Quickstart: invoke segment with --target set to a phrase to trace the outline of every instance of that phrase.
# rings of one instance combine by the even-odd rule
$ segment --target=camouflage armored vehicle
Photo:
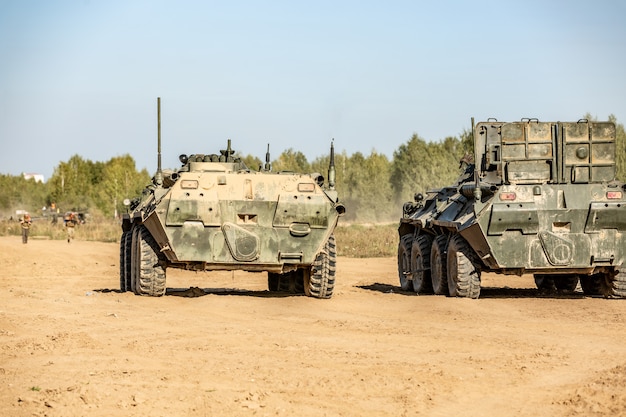
[[[327,185],[320,174],[298,174],[290,172],[270,172],[269,146],[265,166],[256,171],[247,168],[241,160],[235,157],[229,139],[227,148],[218,154],[180,155],[182,166],[174,171],[161,171],[160,154],[160,104],[159,100],[159,134],[158,169],[152,183],[144,192],[143,199],[132,202],[129,213],[123,218],[120,246],[120,287],[122,291],[132,291],[137,295],[162,296],[166,289],[166,269],[173,268],[200,271],[222,270],[267,271],[269,290],[300,292],[316,298],[331,298],[334,289],[336,254],[334,232],[338,219],[345,211],[344,206],[339,203],[335,189],[334,151],[331,144],[330,162]]]
[[[426,198],[417,193],[414,202],[405,203],[399,229],[398,268],[401,288],[422,293],[431,292],[453,296],[479,298],[482,271],[516,275],[533,274],[538,289],[573,291],[579,283],[585,294],[622,298],[626,296],[626,213],[625,185],[615,180],[616,129],[613,123],[582,120],[575,122],[540,122],[534,118],[510,123],[490,119],[472,126],[475,150],[456,184],[427,192]]]

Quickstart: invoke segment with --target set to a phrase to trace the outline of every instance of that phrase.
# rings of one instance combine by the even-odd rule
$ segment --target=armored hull
[[[255,171],[247,168],[234,154],[229,141],[227,149],[211,155],[181,155],[182,167],[175,171],[158,171],[142,199],[133,203],[123,219],[120,247],[120,286],[122,291],[132,291],[140,295],[159,296],[165,293],[166,269],[173,268],[201,271],[222,270],[267,271],[269,290],[295,291],[319,298],[331,298],[334,286],[336,257],[334,230],[344,210],[334,189],[334,152],[332,146],[328,185],[320,174],[280,173],[271,172],[268,151],[265,168]]]
[[[405,204],[399,228],[398,268],[401,285],[406,289],[475,298],[480,295],[480,276],[482,271],[506,274],[533,274],[538,287],[543,290],[573,291],[579,283],[586,294],[619,297],[626,297],[626,272],[621,269],[625,261],[626,203],[623,184],[615,180],[615,125],[609,122],[541,122],[527,119],[520,122],[507,123],[494,121],[479,123],[474,127],[475,149],[474,162],[468,165],[456,184],[428,192],[426,197]]]

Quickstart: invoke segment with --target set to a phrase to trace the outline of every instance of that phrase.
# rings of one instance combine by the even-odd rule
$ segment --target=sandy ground
[[[399,291],[395,259],[338,259],[337,291],[331,300],[318,300],[300,296],[267,293],[265,274],[231,273],[198,273],[168,270],[168,293],[162,298],[139,297],[118,291],[118,244],[32,240],[25,246],[17,237],[0,238],[0,416],[506,416],[626,416],[626,301],[584,297],[580,294],[539,296],[530,278],[483,275],[483,291],[480,300],[453,299],[441,296],[420,296]]]

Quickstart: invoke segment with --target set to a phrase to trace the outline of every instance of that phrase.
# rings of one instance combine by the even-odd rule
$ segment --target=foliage
[[[248,155],[244,157],[241,157],[242,162],[250,169],[256,171],[258,171],[263,165],[262,161],[257,157],[252,155]]]
[[[395,205],[391,204],[393,191],[389,185],[389,179],[391,166],[389,161],[385,155],[373,151],[366,157],[358,151],[347,162],[347,167],[344,171],[343,182],[345,186],[342,191],[344,203],[348,209],[345,220],[352,221],[376,222],[390,220]]]
[[[114,218],[125,209],[123,205],[124,199],[131,199],[136,196],[140,195],[144,187],[148,184],[150,177],[148,173],[145,169],[140,172],[136,171],[134,159],[128,154],[123,156],[113,158],[104,165],[100,184],[94,189],[95,193],[96,207],[102,212]]]
[[[343,256],[355,258],[378,257],[388,257],[397,255],[398,239],[398,224],[394,223],[370,225],[343,225],[341,222],[335,230],[335,234],[337,243],[337,252],[339,256]]]
[[[137,173],[134,160],[129,154],[115,157],[104,163],[84,160],[78,155],[72,156],[68,162],[61,162],[48,182],[49,192],[48,204],[54,202],[58,206],[67,210],[86,211],[95,209],[113,218],[124,209],[123,204],[124,199],[130,199],[140,194],[151,178],[145,169]]]
[[[26,179],[22,176],[13,176],[0,174],[0,209],[1,217],[7,217],[15,216],[16,210],[25,210],[31,213],[38,213],[40,209],[44,206],[47,196],[47,184],[40,182],[36,182],[35,179]]]
[[[299,151],[295,151],[290,148],[280,154],[280,156],[273,163],[272,169],[275,171],[288,171],[304,173],[311,173],[310,166],[305,155]]]
[[[427,142],[415,133],[408,142],[402,145],[395,151],[391,171],[390,182],[393,189],[396,203],[409,200],[417,192],[422,192],[433,188],[437,188],[454,182],[459,177],[459,161],[465,152],[464,147],[459,139],[452,137],[448,137],[442,142]]]
[[[413,194],[453,183],[459,175],[459,160],[463,155],[473,153],[472,129],[466,129],[456,137],[448,137],[441,141],[428,141],[416,134],[394,151],[391,161],[386,155],[373,150],[367,155],[360,152],[349,155],[344,151],[335,155],[336,180],[335,187],[347,211],[344,220],[350,222],[381,223],[393,221],[399,218],[403,201],[413,200]],[[75,154],[67,161],[59,163],[48,183],[40,183],[18,176],[0,175],[0,218],[8,218],[15,215],[16,210],[27,210],[34,216],[42,215],[41,209],[54,202],[63,212],[68,210],[85,211],[111,220],[124,210],[123,201],[140,195],[143,189],[150,181],[150,174],[145,170],[137,171],[134,159],[129,155],[117,156],[105,162],[93,162]],[[310,162],[303,153],[289,148],[271,162],[273,172],[288,171],[304,173],[316,172],[327,178],[329,155],[321,156]],[[608,119],[617,125],[617,178],[626,182],[626,134],[623,124],[618,124],[615,115],[610,115]],[[250,169],[257,170],[266,162],[257,157],[238,155]],[[585,118],[595,120],[588,113]]]
[[[335,231],[337,242],[337,251],[339,256],[359,258],[370,257],[385,257],[394,256],[397,252],[397,223],[377,224],[364,225],[360,224],[348,224],[341,222]],[[99,216],[91,217],[86,223],[77,225],[75,229],[75,241],[89,241],[118,242],[121,234],[121,227],[119,222],[112,219]],[[39,218],[33,222],[30,231],[30,240],[63,240],[67,238],[66,231],[61,220],[56,224],[51,223],[49,219]],[[0,220],[0,236],[15,236],[16,244],[21,241],[21,230],[19,221]]]
[[[121,227],[118,221],[109,218],[105,219],[99,216],[91,217],[86,223],[75,226],[75,239],[80,240],[110,242],[115,242],[119,241],[121,231]],[[47,218],[39,217],[34,220],[31,226],[29,234],[29,239],[38,240],[38,239],[51,240],[65,240],[67,237],[67,232],[61,220],[54,224]],[[20,223],[16,220],[0,220],[0,236],[15,236],[16,240],[21,234],[21,230]]]

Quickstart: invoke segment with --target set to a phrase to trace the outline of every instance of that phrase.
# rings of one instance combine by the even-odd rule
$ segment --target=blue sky
[[[370,153],[374,150],[389,156],[415,133],[427,140],[441,140],[470,128],[470,118],[508,120],[534,116],[542,120],[576,120],[588,112],[602,120],[613,114],[622,125],[626,120],[626,2],[601,0],[594,2],[544,0],[508,1],[265,1],[62,1],[0,1],[0,173],[15,175],[32,171],[50,177],[58,164],[76,154],[93,161],[104,161],[127,153],[152,174],[156,168],[156,97],[162,100],[162,155],[164,167],[177,168],[180,153],[217,153],[231,137],[235,150],[263,158],[269,142],[273,159],[288,147],[304,153],[310,161],[326,153],[332,137],[338,151]]]

